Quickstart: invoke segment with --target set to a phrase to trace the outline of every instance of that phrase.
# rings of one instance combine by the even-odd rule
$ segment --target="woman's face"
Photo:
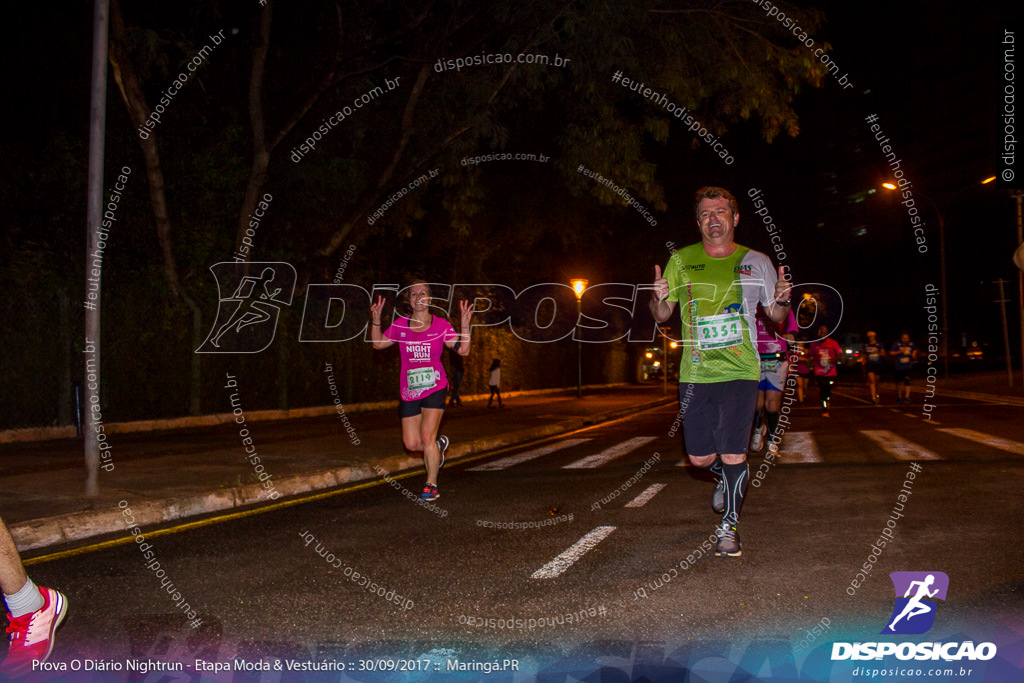
[[[428,286],[424,284],[416,284],[411,287],[409,291],[409,300],[411,308],[415,311],[423,311],[427,309],[430,299],[430,291]]]

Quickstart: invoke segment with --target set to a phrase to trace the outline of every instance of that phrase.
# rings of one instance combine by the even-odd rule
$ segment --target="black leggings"
[[[491,392],[489,400],[489,406],[493,401],[495,395],[497,395],[498,401],[499,406],[502,405],[502,401],[499,386],[495,385],[489,385],[490,390]]]
[[[834,378],[830,376],[818,375],[817,377],[820,393],[820,399],[823,401],[829,401],[831,397],[831,389]]]

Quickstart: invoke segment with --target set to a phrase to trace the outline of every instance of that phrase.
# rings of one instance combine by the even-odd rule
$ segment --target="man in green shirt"
[[[723,515],[717,531],[717,556],[739,557],[742,553],[736,524],[749,478],[746,450],[756,402],[759,367],[754,316],[759,301],[771,319],[781,323],[789,313],[791,287],[781,266],[777,274],[768,256],[735,243],[734,236],[739,217],[737,200],[726,190],[718,187],[703,187],[696,194],[696,217],[702,241],[676,251],[670,258],[663,274],[657,265],[651,307],[653,317],[660,323],[669,319],[680,302],[683,351],[680,366],[680,403],[686,451],[693,465],[710,471],[717,479],[711,507]]]

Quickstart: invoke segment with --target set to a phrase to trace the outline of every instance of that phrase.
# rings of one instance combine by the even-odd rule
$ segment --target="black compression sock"
[[[749,475],[748,463],[744,462],[739,464],[722,464],[723,473],[726,484],[725,509],[722,520],[737,524],[741,506],[746,492]]]

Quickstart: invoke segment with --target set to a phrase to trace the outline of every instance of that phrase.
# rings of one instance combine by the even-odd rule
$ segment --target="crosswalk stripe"
[[[822,461],[816,442],[811,432],[789,432],[785,434],[781,447],[778,460],[779,464],[802,463],[818,463]]]
[[[899,460],[933,460],[942,459],[939,455],[921,446],[903,438],[888,430],[864,430],[860,432],[877,443],[883,449]]]
[[[575,439],[569,439],[550,445],[503,458],[474,467],[468,469],[467,471],[497,471],[567,448],[572,447],[591,440],[588,438],[579,438]]]
[[[870,406],[873,405],[873,402],[841,391],[833,390],[833,394],[841,396],[855,400]]]
[[[887,452],[901,460],[932,460],[943,459],[940,455],[924,447],[903,438],[888,430],[864,430],[859,432],[871,439]],[[781,465],[803,463],[823,463],[813,432],[787,432],[783,441],[777,463]],[[1024,455],[1024,443],[990,435],[970,429],[958,428],[939,428],[938,431],[1018,455]],[[690,466],[688,458],[683,458],[675,466],[683,467]]]
[[[787,432],[783,440],[779,455],[776,462],[780,465],[806,463],[819,463],[823,462],[812,432]],[[685,457],[677,463],[676,467],[691,467],[690,459]]]
[[[607,537],[617,527],[611,526],[600,526],[589,532],[573,545],[531,575],[532,579],[547,579],[556,577],[568,570],[572,565],[586,553]]]
[[[993,436],[969,429],[957,428],[944,428],[936,430],[949,434],[963,438],[995,448],[1019,455],[1024,455],[1024,443]]]
[[[658,493],[667,486],[667,484],[661,483],[654,483],[642,492],[639,495],[624,506],[628,508],[642,507]]]
[[[611,447],[597,454],[591,455],[562,467],[565,469],[578,469],[595,468],[603,465],[612,460],[628,453],[650,442],[654,441],[657,437],[635,437],[624,442]]]

